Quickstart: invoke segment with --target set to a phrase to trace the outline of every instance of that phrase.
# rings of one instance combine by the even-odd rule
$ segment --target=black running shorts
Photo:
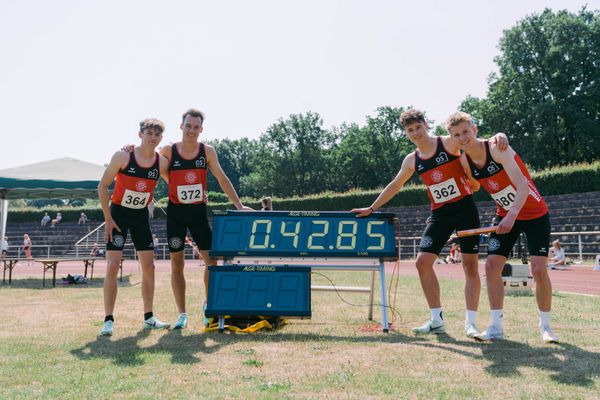
[[[488,248],[488,255],[499,255],[508,257],[521,232],[524,232],[530,256],[547,256],[549,249],[551,225],[550,224],[549,215],[545,214],[544,216],[530,220],[516,220],[514,225],[510,232],[506,234],[499,235],[495,233],[491,233]],[[494,225],[498,225],[502,218],[496,215]]]
[[[447,204],[433,211],[428,223],[423,233],[420,244],[420,252],[428,253],[439,254],[451,235],[454,231],[479,228],[480,222],[478,212],[472,196],[468,196],[456,202]],[[479,235],[459,238],[461,252],[467,254],[477,254],[479,251]]]
[[[112,236],[112,240],[106,244],[106,249],[111,250],[122,251],[124,247],[127,237],[129,231],[131,234],[131,239],[137,251],[153,250],[153,240],[149,222],[149,217],[147,208],[137,209],[131,209],[115,204],[110,205],[111,216],[121,231],[113,229]]]
[[[178,252],[184,250],[186,234],[188,229],[194,241],[200,250],[210,250],[212,245],[212,232],[208,221],[206,203],[194,204],[175,204],[169,201],[167,209],[167,235],[169,248],[170,252]]]

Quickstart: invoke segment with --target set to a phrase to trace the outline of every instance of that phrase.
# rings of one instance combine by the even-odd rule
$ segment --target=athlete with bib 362
[[[486,279],[493,323],[483,332],[474,338],[481,340],[503,339],[504,335],[503,324],[503,311],[504,289],[501,273],[510,252],[521,232],[525,234],[531,258],[531,271],[536,284],[535,294],[539,311],[539,328],[544,342],[555,342],[559,341],[550,326],[550,316],[552,297],[552,286],[546,269],[551,230],[547,206],[534,184],[525,165],[516,152],[511,148],[501,152],[493,142],[477,139],[477,128],[469,114],[462,112],[457,112],[449,117],[445,124],[452,137],[466,154],[473,176],[495,201],[497,206],[496,217],[498,223],[496,232],[491,234],[488,249],[488,256],[486,262]]]
[[[453,231],[457,230],[479,228],[479,218],[477,209],[472,198],[472,185],[476,190],[479,184],[467,174],[468,166],[465,159],[461,157],[458,145],[447,136],[436,137],[429,135],[427,123],[423,112],[412,109],[401,114],[400,121],[409,139],[418,149],[404,158],[401,168],[394,180],[388,184],[371,206],[367,208],[352,209],[360,216],[367,216],[387,203],[403,186],[416,171],[427,188],[427,192],[430,199],[432,214],[423,233],[416,265],[421,283],[431,314],[431,319],[421,326],[413,328],[413,332],[418,334],[441,333],[445,332],[445,324],[443,318],[439,283],[433,267],[435,261]],[[460,238],[460,246],[463,254],[462,261],[465,277],[465,299],[466,303],[465,334],[470,338],[480,333],[475,325],[480,293],[480,278],[478,270],[478,259],[479,241],[478,237]],[[493,138],[503,146],[507,145],[506,135],[501,135]]]
[[[139,136],[142,142],[130,152],[120,151],[114,154],[102,177],[98,187],[99,198],[105,221],[105,228],[107,271],[104,283],[104,301],[105,315],[104,324],[100,334],[104,336],[113,335],[114,319],[113,314],[117,293],[117,276],[127,235],[129,231],[136,250],[142,270],[141,288],[144,308],[144,329],[166,329],[170,324],[159,321],[153,314],[153,302],[155,281],[153,255],[153,240],[148,217],[148,204],[152,201],[154,189],[160,176],[168,180],[167,160],[154,151],[162,139],[165,124],[155,119],[145,119],[140,124]],[[115,181],[114,191],[109,203],[109,187]]]
[[[167,234],[172,268],[171,283],[179,315],[173,329],[185,328],[187,324],[186,302],[185,300],[186,284],[184,273],[184,250],[186,234],[188,229],[197,246],[206,266],[204,273],[205,294],[208,289],[208,266],[216,265],[216,261],[209,256],[212,242],[212,233],[208,221],[206,204],[207,202],[206,189],[208,169],[214,175],[223,191],[238,210],[252,210],[243,205],[230,181],[219,164],[217,154],[212,146],[199,142],[198,137],[203,130],[204,114],[200,110],[190,109],[183,114],[181,123],[182,137],[181,142],[163,147],[159,153],[168,160],[169,170],[169,201],[167,211]]]

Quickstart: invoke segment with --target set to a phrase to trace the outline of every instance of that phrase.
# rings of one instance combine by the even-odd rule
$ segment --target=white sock
[[[442,312],[442,308],[441,307],[439,308],[430,308],[432,320],[436,321],[437,322],[443,322]]]
[[[541,326],[550,326],[550,318],[551,312],[545,312],[539,311],[540,325]]]
[[[496,310],[491,310],[492,324],[493,325],[499,328],[503,328],[503,310],[501,309],[494,309]]]
[[[476,323],[477,311],[470,310],[466,310],[466,318],[465,322],[467,323],[474,324]]]

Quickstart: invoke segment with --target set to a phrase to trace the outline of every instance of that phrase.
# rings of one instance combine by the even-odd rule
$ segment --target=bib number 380
[[[132,209],[141,209],[146,207],[148,200],[151,194],[147,192],[139,192],[126,189],[121,202],[121,206]]]
[[[440,183],[428,186],[433,200],[436,203],[443,203],[453,199],[460,196],[460,192],[454,178],[452,178]]]
[[[202,184],[197,184],[195,185],[185,185],[177,186],[177,190],[178,198],[179,202],[185,204],[189,204],[202,202],[203,196],[202,197],[203,189]]]
[[[516,196],[516,192],[515,188],[511,185],[502,190],[496,193],[491,194],[491,196],[500,207],[508,211],[514,204]]]

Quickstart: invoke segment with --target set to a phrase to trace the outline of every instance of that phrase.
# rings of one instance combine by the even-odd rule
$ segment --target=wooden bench
[[[10,286],[12,279],[12,271],[13,269],[19,261],[27,261],[27,259],[21,258],[2,258],[3,266],[3,284],[6,283],[6,272],[8,269],[9,273],[9,278],[8,282]]]
[[[45,279],[46,271],[52,270],[52,286],[55,287],[56,285],[56,271],[57,267],[60,262],[67,262],[80,261],[84,263],[84,276],[87,277],[88,266],[90,269],[90,280],[94,279],[93,278],[93,273],[94,265],[96,260],[105,260],[105,258],[93,257],[82,257],[78,258],[56,258],[36,259],[33,261],[39,262],[43,264],[43,285],[45,288]],[[123,262],[122,259],[119,266],[120,270],[120,281],[122,282],[123,267]]]

